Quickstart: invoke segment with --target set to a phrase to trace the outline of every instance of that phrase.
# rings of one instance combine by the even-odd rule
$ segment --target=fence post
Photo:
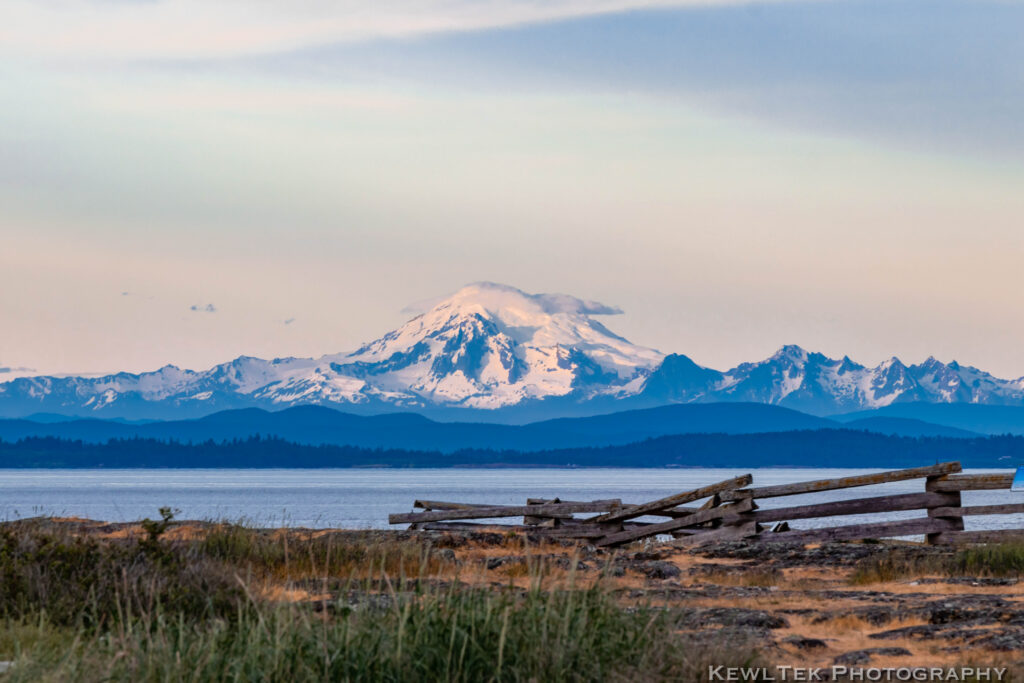
[[[941,519],[949,522],[951,526],[949,531],[937,533],[927,534],[925,542],[929,545],[936,545],[958,532],[962,532],[965,528],[962,516],[937,516],[935,507],[928,507],[927,511],[929,518]],[[961,491],[956,491],[947,494],[950,498],[950,502],[942,505],[942,507],[962,507]],[[936,482],[945,480],[947,475],[931,476],[926,478],[926,491],[936,491]]]
[[[562,526],[557,518],[541,516],[533,516],[527,515],[523,517],[524,525],[529,526],[551,527],[553,528]],[[556,497],[552,499],[547,499],[527,498],[527,505],[534,504],[540,505],[549,504],[556,504],[561,502],[560,498]]]

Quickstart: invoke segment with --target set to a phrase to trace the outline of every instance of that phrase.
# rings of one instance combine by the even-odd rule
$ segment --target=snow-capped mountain
[[[664,354],[632,344],[609,330],[590,316],[622,313],[618,309],[564,295],[530,295],[511,287],[490,283],[475,283],[460,290],[396,330],[331,363],[334,372],[371,382],[381,390],[395,394],[410,393],[431,402],[477,408],[497,408],[529,400],[576,394],[583,398],[616,391],[635,393],[650,370],[660,362]]]
[[[201,372],[169,366],[143,374],[121,373],[103,377],[18,377],[0,384],[0,417],[16,417],[39,413],[102,417],[171,419],[203,415],[228,408],[257,407],[275,409],[308,403],[364,412],[407,410],[431,413],[481,411],[493,416],[517,414],[533,417],[612,412],[619,409],[678,403],[737,401],[776,404],[821,416],[910,402],[1024,405],[1024,379],[1003,380],[972,367],[929,359],[922,364],[907,366],[895,357],[870,369],[845,357],[838,360],[787,345],[767,359],[723,371],[702,367],[684,355],[668,355],[630,343],[593,318],[621,312],[613,307],[560,294],[528,294],[511,286],[476,282],[427,307],[401,327],[351,352],[312,358],[258,359],[244,356]]]
[[[328,355],[318,359],[290,358],[267,360],[245,357],[199,372],[168,366],[151,373],[114,375],[97,378],[25,377],[0,385],[0,415],[24,415],[38,412],[121,417],[158,417],[202,414],[230,407],[256,406],[278,408],[299,404],[332,404],[345,407],[418,409],[430,407],[495,409],[554,397],[583,402],[596,396],[625,396],[636,394],[664,354],[633,344],[613,333],[591,316],[621,313],[613,307],[560,294],[528,294],[510,286],[477,282],[440,301],[399,328],[353,352]]]
[[[970,366],[962,366],[955,362],[944,364],[932,358],[919,365],[908,366],[895,357],[871,368],[855,363],[847,357],[837,360],[789,344],[764,361],[742,364],[726,372],[702,368],[685,356],[669,355],[647,381],[642,393],[649,402],[694,402],[745,401],[780,405],[816,415],[825,415],[887,406],[896,403],[918,402],[935,403],[974,403],[996,405],[1024,405],[1024,379],[1002,380]]]

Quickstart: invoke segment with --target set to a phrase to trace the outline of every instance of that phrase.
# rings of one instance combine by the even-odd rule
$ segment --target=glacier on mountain
[[[103,377],[16,377],[0,384],[0,417],[17,417],[43,412],[85,416],[166,419],[198,416],[229,408],[249,407],[280,408],[303,404],[327,405],[364,412],[411,411],[484,411],[494,414],[540,405],[539,415],[582,414],[673,403],[739,401],[776,404],[820,416],[910,402],[1024,405],[1024,379],[1004,380],[972,367],[930,359],[909,367],[896,358],[868,368],[846,357],[837,360],[789,344],[760,362],[743,363],[725,372],[702,366],[684,355],[663,353],[626,341],[593,317],[621,313],[618,308],[561,294],[530,294],[506,285],[480,281],[416,309],[417,315],[400,327],[354,351],[313,358],[262,359],[243,356],[204,371],[184,370],[171,365],[142,374],[120,373]]]

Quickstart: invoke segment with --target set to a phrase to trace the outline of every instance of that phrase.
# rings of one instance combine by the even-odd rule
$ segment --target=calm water
[[[74,516],[107,521],[127,521],[156,516],[159,506],[170,506],[180,511],[179,519],[245,520],[256,524],[313,527],[386,528],[388,512],[410,511],[415,498],[502,504],[523,504],[528,496],[577,500],[619,498],[628,503],[652,500],[751,471],[755,487],[859,474],[878,470],[830,469],[615,469],[484,469],[186,470],[0,470],[0,519],[7,520],[42,515]],[[924,491],[924,481],[918,480],[759,501],[764,508],[861,497]],[[921,511],[823,520],[804,520],[791,525],[797,528],[918,517]],[[967,529],[1024,527],[1024,514],[966,518]],[[1024,493],[990,491],[964,493],[965,505],[1024,502]]]

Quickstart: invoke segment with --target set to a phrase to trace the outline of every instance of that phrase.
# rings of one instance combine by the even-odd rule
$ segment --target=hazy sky
[[[605,323],[633,341],[721,368],[766,356],[786,342],[873,364],[894,355],[915,363],[932,354],[1017,378],[1024,368],[1024,3],[972,0],[832,0],[812,2],[633,2],[629,0],[220,1],[216,0],[3,0],[0,28],[0,366],[49,373],[152,369],[167,363],[200,369],[236,356],[318,355],[352,349],[405,321],[404,305],[483,279],[604,301],[627,311]]]

